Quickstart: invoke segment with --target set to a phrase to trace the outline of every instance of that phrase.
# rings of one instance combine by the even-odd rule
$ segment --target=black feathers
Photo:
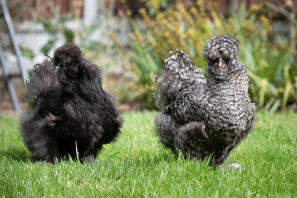
[[[82,58],[80,49],[72,44],[66,44],[56,50],[52,61],[46,60],[41,64],[35,65],[34,69],[29,73],[29,80],[27,83],[27,92],[24,98],[29,102],[29,107],[23,115],[21,121],[21,132],[25,143],[32,154],[31,160],[36,161],[41,161],[54,162],[55,159],[59,159],[70,156],[75,160],[79,154],[79,159],[86,160],[91,160],[95,159],[98,152],[102,147],[102,145],[112,142],[120,131],[121,124],[121,120],[113,104],[112,97],[103,91],[101,86],[102,80],[101,74],[97,66]]]

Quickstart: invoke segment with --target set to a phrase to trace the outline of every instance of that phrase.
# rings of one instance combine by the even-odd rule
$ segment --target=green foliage
[[[51,35],[51,39],[49,39],[47,43],[41,48],[42,53],[47,54],[55,45],[58,40],[58,33],[62,33],[63,38],[65,42],[72,43],[74,42],[74,31],[68,28],[67,27],[65,23],[68,21],[73,19],[73,15],[65,15],[42,21],[43,26],[46,32],[47,32]],[[97,43],[99,42],[90,41],[88,40],[91,34],[95,31],[98,26],[99,25],[91,25],[84,27],[80,28],[80,32],[79,36],[80,42],[80,46],[83,52],[89,51],[93,50],[94,51],[98,50],[99,47],[102,47]]]
[[[81,29],[80,34],[80,47],[83,52],[92,52],[96,55],[100,50],[104,49],[105,45],[104,47],[100,42],[94,41],[90,41],[88,40],[91,35],[98,27],[98,25],[94,24],[89,26],[85,26]]]
[[[70,29],[66,27],[63,27],[63,34],[65,38],[66,42],[71,43],[74,41],[74,32]]]
[[[48,54],[48,53],[54,46],[57,41],[57,39],[50,39],[46,44],[42,46],[41,51],[43,54]]]
[[[181,2],[177,3],[176,7],[172,7],[164,11],[157,10],[153,16],[149,16],[144,9],[140,11],[143,17],[141,21],[130,20],[133,29],[130,46],[132,51],[133,70],[139,80],[132,89],[137,92],[137,97],[141,99],[148,107],[155,108],[154,104],[153,93],[155,89],[154,84],[153,75],[159,75],[162,73],[163,61],[168,56],[168,52],[177,49],[181,49],[191,56],[195,64],[204,71],[205,63],[202,53],[203,45],[211,36],[219,34],[227,34],[239,40],[239,45],[241,54],[239,58],[241,62],[246,64],[251,80],[249,90],[253,101],[257,104],[259,108],[274,111],[278,109],[284,109],[290,104],[297,103],[297,88],[296,84],[297,68],[297,63],[296,58],[297,52],[289,48],[287,37],[282,32],[272,32],[272,21],[260,11],[263,10],[262,4],[253,6],[248,10],[242,6],[239,12],[233,13],[230,17],[226,18],[217,14],[215,5],[208,5],[209,14],[205,9],[203,1],[199,0],[195,6],[187,7]]]
[[[21,51],[22,55],[23,56],[29,59],[33,59],[35,56],[34,52],[30,49],[28,48],[21,47]]]
[[[115,142],[105,145],[95,162],[83,164],[75,161],[63,161],[54,165],[34,164],[29,161],[30,155],[22,142],[18,129],[18,122],[15,118],[0,117],[0,167],[0,191],[2,197],[142,197],[267,197],[271,198],[276,197],[296,197],[297,169],[296,153],[297,149],[297,135],[296,131],[297,115],[292,113],[282,114],[258,113],[254,131],[231,153],[229,161],[241,164],[241,169],[232,171],[223,170],[224,165],[215,170],[207,166],[205,162],[198,162],[194,160],[185,159],[181,156],[175,156],[160,144],[154,132],[153,119],[156,113],[152,112],[137,113],[131,112],[123,114],[124,124],[122,132]]]
[[[53,18],[41,21],[42,24],[45,31],[49,33],[51,35],[51,39],[48,40],[46,44],[41,47],[41,52],[45,54],[47,54],[55,45],[58,40],[58,33],[61,32],[65,41],[68,42],[72,43],[74,40],[74,32],[70,29],[65,26],[65,22],[69,21],[69,20],[73,19],[73,17],[70,13],[69,15],[55,17]]]
[[[154,15],[159,9],[163,8],[167,8],[168,6],[169,0],[142,0],[140,1],[145,2],[145,4],[148,9],[149,14]]]

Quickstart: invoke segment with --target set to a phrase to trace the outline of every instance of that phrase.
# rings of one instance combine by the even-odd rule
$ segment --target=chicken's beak
[[[221,68],[225,66],[225,62],[221,59],[223,58],[220,58],[218,63],[218,67]]]

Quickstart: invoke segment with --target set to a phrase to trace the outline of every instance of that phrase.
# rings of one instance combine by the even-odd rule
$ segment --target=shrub
[[[246,64],[251,81],[249,90],[253,101],[257,104],[259,108],[274,111],[280,108],[285,109],[288,104],[297,103],[297,98],[296,94],[297,86],[297,68],[296,58],[297,52],[289,48],[288,40],[284,34],[280,32],[273,32],[271,19],[263,11],[263,5],[253,5],[248,11],[243,5],[238,13],[234,13],[229,17],[224,17],[216,12],[215,4],[211,5],[206,9],[203,1],[198,0],[195,6],[187,7],[180,1],[174,7],[170,7],[164,11],[156,10],[155,14],[149,15],[145,9],[141,9],[140,12],[143,18],[140,20],[131,20],[132,29],[130,46],[131,50],[133,63],[132,68],[139,80],[131,88],[148,108],[155,108],[153,94],[155,87],[153,76],[162,74],[163,61],[168,55],[169,50],[181,49],[192,57],[194,63],[204,71],[205,63],[202,52],[204,43],[212,36],[218,34],[227,34],[234,37],[238,40],[241,54],[239,59]]]

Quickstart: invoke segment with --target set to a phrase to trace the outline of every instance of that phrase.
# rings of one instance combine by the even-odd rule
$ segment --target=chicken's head
[[[76,78],[79,72],[79,66],[80,68],[82,58],[80,49],[76,46],[73,44],[67,43],[55,50],[53,60],[58,79],[62,84],[66,83],[67,79],[72,78]]]
[[[207,68],[208,74],[214,77],[215,79],[220,80],[225,80],[229,79],[230,75],[230,73],[232,73],[238,69],[238,66],[236,58],[239,54],[238,43],[238,41],[234,39],[227,35],[221,35],[213,37],[205,44],[203,51],[204,55],[204,56],[207,61]]]

